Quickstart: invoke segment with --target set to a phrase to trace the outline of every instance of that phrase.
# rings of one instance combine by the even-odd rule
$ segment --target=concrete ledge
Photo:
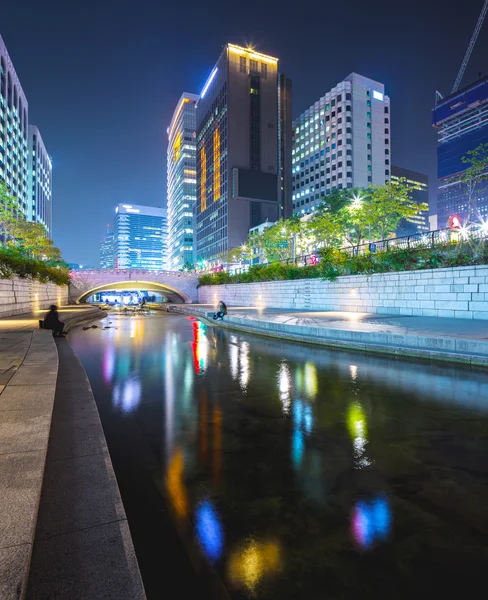
[[[457,338],[390,334],[386,333],[346,330],[281,323],[268,320],[236,317],[229,315],[222,321],[213,321],[212,314],[206,308],[190,307],[181,305],[170,308],[172,312],[190,315],[210,321],[212,325],[266,336],[324,346],[404,357],[408,356],[417,358],[475,366],[488,367],[488,342]]]
[[[11,377],[0,396],[0,598],[7,600],[24,598],[36,523],[46,458],[58,367],[58,358],[55,343],[50,331],[33,331],[30,346],[23,361]]]

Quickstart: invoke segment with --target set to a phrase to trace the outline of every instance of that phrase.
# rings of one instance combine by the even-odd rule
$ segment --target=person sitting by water
[[[51,305],[48,313],[46,313],[44,320],[44,329],[49,329],[53,331],[54,336],[60,336],[64,335],[64,324],[60,321],[59,316],[58,310],[56,305]]]
[[[228,310],[226,305],[223,301],[219,301],[219,310],[214,314],[213,319],[216,320],[223,320],[224,316],[227,315]]]

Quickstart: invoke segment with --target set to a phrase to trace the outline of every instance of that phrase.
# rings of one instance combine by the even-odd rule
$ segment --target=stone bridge
[[[156,271],[138,270],[101,269],[97,270],[70,270],[69,298],[72,303],[80,303],[86,301],[91,295],[102,291],[114,289],[145,289],[159,292],[172,302],[181,302],[188,303],[197,302],[197,294],[198,276],[193,273],[186,273],[171,271]]]

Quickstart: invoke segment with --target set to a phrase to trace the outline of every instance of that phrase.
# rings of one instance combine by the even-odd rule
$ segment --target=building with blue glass
[[[114,233],[110,231],[110,227],[111,226],[107,225],[107,231],[105,236],[100,246],[100,268],[105,269],[113,269],[115,265],[114,250]]]
[[[186,264],[193,264],[193,245],[194,241],[193,220],[193,209],[196,199],[196,106],[199,96],[194,94],[184,93],[181,97],[175,109],[168,131],[167,170],[168,240],[168,268],[172,270],[179,270]]]
[[[114,258],[115,268],[125,269],[162,270],[166,268],[167,254],[167,209],[139,205],[119,204],[116,208],[116,214],[114,222]]]
[[[486,220],[488,216],[488,182],[482,182],[476,188],[473,200],[473,205],[470,212],[467,190],[461,180],[468,166],[463,160],[469,151],[475,149],[481,144],[488,143],[488,76],[437,102],[432,112],[432,124],[438,132],[438,228],[447,227],[450,217],[456,215],[464,222],[471,211],[471,220]]]

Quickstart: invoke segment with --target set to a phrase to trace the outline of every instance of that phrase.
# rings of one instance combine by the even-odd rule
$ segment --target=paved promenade
[[[405,316],[379,315],[367,313],[334,312],[324,311],[305,311],[236,306],[229,308],[229,314],[220,325],[267,335],[329,346],[333,346],[385,353],[449,361],[475,365],[488,365],[488,321],[482,320]],[[209,317],[216,311],[215,305],[174,305],[171,310]]]
[[[125,581],[121,571],[129,574],[129,584],[134,586],[127,597],[128,586],[114,586],[120,597],[144,598],[144,594],[126,522],[110,460],[103,444],[101,424],[95,434],[94,414],[98,419],[91,390],[81,365],[71,371],[67,371],[73,382],[67,387],[66,373],[58,372],[58,351],[51,331],[39,329],[39,320],[48,311],[42,310],[32,314],[0,319],[0,599],[5,600],[17,600],[25,598],[34,538],[38,524],[38,512],[42,489],[52,494],[52,486],[45,486],[45,470],[48,447],[52,459],[48,473],[56,475],[57,482],[64,481],[65,487],[55,494],[63,506],[62,520],[53,507],[42,510],[43,520],[55,519],[60,534],[80,529],[74,509],[77,505],[77,493],[72,503],[66,495],[69,484],[83,490],[87,486],[84,477],[92,478],[90,473],[70,470],[69,483],[62,479],[63,469],[69,470],[69,465],[62,460],[91,449],[97,444],[103,456],[104,469],[98,477],[107,511],[112,508],[119,520],[115,527],[119,533],[105,531],[105,546],[98,537],[95,543],[100,552],[102,548],[114,547],[123,548],[117,559],[120,569],[110,566],[121,582]],[[91,565],[83,562],[91,553],[54,552],[55,542],[46,542],[45,556],[50,556],[51,564],[46,567],[44,575],[49,582],[48,568],[62,565],[62,576],[58,573],[56,580],[63,586],[63,590],[39,589],[34,582],[34,598],[93,597],[83,585],[92,580]],[[84,387],[83,401],[92,403],[90,428],[79,431],[79,423],[69,414],[62,428],[51,428],[55,394],[59,412],[82,401],[74,392],[81,382]],[[68,329],[76,324],[102,315],[98,308],[86,306],[67,306],[60,309],[60,318]],[[83,503],[84,516],[87,520],[99,507],[95,501]],[[72,547],[79,547],[83,536],[72,533],[71,541]],[[62,595],[70,585],[79,591]],[[105,589],[98,597],[112,598]],[[101,556],[98,564],[104,564]],[[85,542],[90,536],[84,535]]]

